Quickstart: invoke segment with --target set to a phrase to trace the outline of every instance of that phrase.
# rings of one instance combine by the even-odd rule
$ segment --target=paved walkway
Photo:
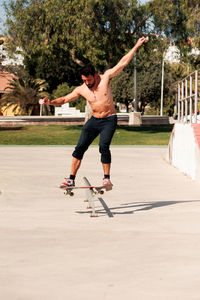
[[[200,300],[200,184],[191,180],[169,165],[164,161],[167,148],[117,147],[112,148],[113,159],[112,180],[115,185],[113,191],[106,193],[102,196],[114,215],[110,219],[98,201],[96,202],[99,218],[91,218],[84,202],[84,191],[78,191],[74,197],[65,197],[61,190],[57,188],[71,164],[72,147],[0,147],[0,278],[0,298],[4,300],[93,300],[122,300],[166,300],[170,299],[193,300]],[[95,146],[87,152],[77,179],[77,185],[82,184],[82,177],[86,175],[93,185],[101,183],[102,173],[98,150]]]

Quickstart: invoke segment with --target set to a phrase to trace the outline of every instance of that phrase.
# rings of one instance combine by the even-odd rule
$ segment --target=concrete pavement
[[[156,147],[112,147],[113,162],[112,167],[112,180],[115,188],[102,196],[113,214],[114,218],[109,218],[99,202],[96,202],[99,218],[90,218],[90,210],[86,209],[84,191],[77,191],[74,197],[65,197],[62,191],[57,187],[70,168],[72,147],[31,147],[0,147],[0,278],[0,299],[7,300],[84,300],[97,299],[116,300],[120,299],[149,300],[173,300],[177,298],[184,300],[200,300],[200,184],[190,179],[168,164],[164,159],[167,149]],[[86,154],[77,178],[76,185],[83,184],[82,177],[86,176],[94,184],[100,184],[102,177],[98,148],[92,147]]]

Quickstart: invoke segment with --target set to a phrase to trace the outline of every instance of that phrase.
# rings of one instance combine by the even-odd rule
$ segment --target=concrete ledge
[[[85,117],[66,117],[46,116],[16,116],[14,117],[0,117],[0,128],[3,127],[14,127],[18,126],[35,125],[67,125],[65,126],[72,125],[84,125],[85,121]],[[121,125],[128,125],[128,116],[127,116],[123,114],[122,115],[118,115],[118,124]]]
[[[200,124],[184,124],[176,123],[173,128],[169,143],[167,155],[167,159],[171,164],[190,177],[195,180],[200,181]]]
[[[0,127],[7,126],[14,126],[23,125],[21,126],[30,125],[50,125],[48,124],[57,125],[80,125],[84,124],[85,117],[66,117],[68,118],[49,116],[41,116],[43,117],[37,116],[25,116],[19,117],[21,116],[17,116],[15,117],[0,117]]]
[[[170,119],[169,117],[157,116],[142,116],[142,125],[169,125],[170,123]]]
[[[86,122],[84,117],[76,117],[78,116],[71,117],[67,117],[45,116],[23,116],[5,117],[1,116],[3,117],[0,117],[0,127],[11,126],[9,127],[15,126],[22,125],[20,126],[31,125],[82,125]],[[143,116],[141,117],[142,121],[142,125],[146,126],[151,125],[166,125],[171,124],[170,119],[169,117],[151,116]],[[118,118],[118,124],[121,125],[128,125],[129,123],[129,114],[123,114],[119,113],[117,114]]]

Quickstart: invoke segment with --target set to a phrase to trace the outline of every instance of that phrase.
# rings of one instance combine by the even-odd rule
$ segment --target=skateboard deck
[[[89,189],[93,191],[95,195],[96,194],[104,194],[104,191],[108,191],[112,190],[113,185],[108,185],[106,186],[76,186],[72,187],[60,186],[61,189],[65,190],[65,195],[75,196],[74,195],[74,194],[73,190],[78,189]]]

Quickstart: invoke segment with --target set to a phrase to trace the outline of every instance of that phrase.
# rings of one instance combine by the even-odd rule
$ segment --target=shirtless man
[[[145,42],[147,42],[146,38],[143,37],[138,40],[136,44],[113,68],[109,69],[103,74],[101,75],[97,73],[92,65],[87,65],[81,69],[81,77],[83,81],[83,84],[76,88],[69,94],[51,101],[47,98],[41,99],[46,105],[62,105],[76,99],[80,96],[83,96],[90,104],[92,112],[92,116],[83,127],[78,143],[72,155],[73,157],[71,170],[69,178],[65,178],[64,182],[60,186],[74,186],[76,174],[81,164],[81,161],[85,152],[96,137],[100,134],[99,151],[101,154],[101,158],[104,174],[103,185],[112,185],[110,178],[110,169],[111,161],[110,144],[117,125],[117,117],[110,84],[112,78],[118,74],[128,65],[137,49]]]

